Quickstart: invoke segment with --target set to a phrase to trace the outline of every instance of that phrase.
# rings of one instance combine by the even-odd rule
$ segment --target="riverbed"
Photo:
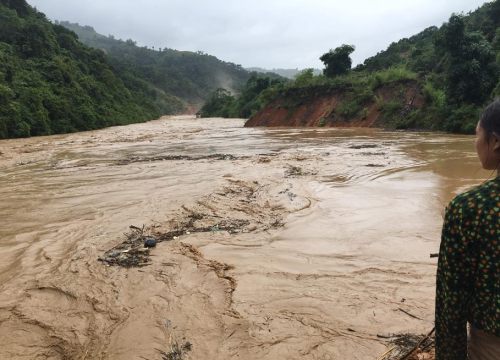
[[[443,210],[450,198],[492,175],[481,170],[474,151],[473,137],[432,133],[389,132],[377,129],[337,129],[243,128],[244,119],[201,119],[178,115],[140,124],[72,134],[0,141],[0,359],[159,359],[178,345],[193,359],[374,359],[388,348],[387,334],[425,334],[433,327],[436,260],[428,255],[438,252]],[[126,268],[101,261],[107,252],[123,243],[131,225],[154,236],[181,228],[191,218],[190,229],[206,229],[202,231],[183,231],[174,238],[159,242],[150,252],[146,266]]]

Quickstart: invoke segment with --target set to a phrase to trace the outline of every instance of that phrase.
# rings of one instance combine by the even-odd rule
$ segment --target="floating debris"
[[[179,345],[177,342],[173,342],[170,347],[171,347],[170,351],[166,352],[162,351],[159,352],[162,356],[162,360],[183,360],[186,354],[192,350],[192,344],[188,341],[186,341],[183,345]]]
[[[157,242],[155,238],[153,237],[146,237],[144,241],[144,247],[147,248],[151,248],[156,247]]]
[[[376,335],[379,337],[388,339],[391,346],[389,350],[376,360],[435,360],[435,340],[433,335],[434,329],[427,335],[404,334],[382,335]]]
[[[161,155],[146,157],[134,156],[123,159],[118,160],[114,163],[117,165],[127,165],[133,163],[142,162],[165,161],[177,161],[184,160],[188,161],[211,160],[237,160],[246,159],[250,156],[238,156],[230,154],[210,154],[212,155],[199,156],[177,155]]]
[[[222,189],[194,202],[192,209],[184,205],[169,221],[165,222],[164,228],[130,226],[130,231],[125,234],[125,240],[121,243],[103,254],[98,260],[109,266],[139,267],[151,264],[150,251],[161,243],[177,240],[184,236],[200,233],[213,234],[219,232],[226,232],[230,234],[236,234],[275,229],[284,226],[284,214],[286,213],[281,204],[270,205],[268,198],[260,199],[259,192],[263,187],[258,181],[247,181],[227,179],[228,185],[223,187]],[[296,195],[287,188],[278,194],[286,194],[287,200],[294,204],[299,203]],[[258,206],[267,210],[260,211]]]
[[[135,267],[142,267],[150,264],[150,248],[155,248],[158,242],[177,240],[180,236],[187,235],[194,233],[205,233],[219,231],[226,231],[231,234],[236,234],[242,232],[242,228],[250,224],[250,221],[241,219],[227,219],[219,220],[216,224],[209,226],[196,226],[195,222],[210,216],[206,216],[192,211],[180,225],[178,229],[162,233],[155,233],[154,236],[146,233],[151,230],[144,227],[141,228],[131,225],[130,232],[125,234],[126,240],[122,243],[107,252],[97,260],[105,263],[110,266]]]
[[[348,147],[351,149],[362,149],[371,148],[375,148],[380,147],[376,144],[361,144],[359,145],[352,145]]]
[[[310,175],[316,175],[317,173],[318,172],[307,171],[300,167],[292,165],[288,165],[288,167],[284,175],[286,177],[292,177]]]

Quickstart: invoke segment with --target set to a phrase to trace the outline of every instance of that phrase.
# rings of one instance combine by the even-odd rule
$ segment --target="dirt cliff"
[[[245,127],[254,127],[261,126],[276,127],[280,126],[289,127],[394,127],[391,123],[405,117],[414,110],[422,107],[425,101],[419,84],[415,81],[406,81],[384,85],[373,91],[373,95],[361,100],[356,99],[357,95],[347,90],[338,90],[314,88],[291,89],[279,97],[253,116],[245,123]],[[346,104],[353,104],[360,109],[352,111],[347,115],[348,111],[340,109],[343,105],[346,109]],[[394,111],[385,111],[390,107]]]

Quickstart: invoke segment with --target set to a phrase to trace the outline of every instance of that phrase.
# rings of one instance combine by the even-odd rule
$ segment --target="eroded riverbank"
[[[407,332],[425,333],[432,328],[435,261],[428,256],[438,248],[442,208],[453,195],[489,175],[479,172],[470,137],[386,132],[370,129],[243,129],[243,120],[173,118],[85,133],[0,142],[1,191],[0,268],[0,358],[93,359],[162,358],[158,350],[168,351],[173,342],[192,344],[190,358],[225,359],[373,359],[386,350],[387,339],[378,335]],[[125,269],[98,261],[106,252],[121,244],[130,225],[145,226],[149,232],[159,234],[182,228],[188,218],[194,219],[189,230],[158,244],[145,267]]]

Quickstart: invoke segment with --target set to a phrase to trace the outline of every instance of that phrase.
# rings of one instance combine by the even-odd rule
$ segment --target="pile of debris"
[[[264,186],[256,181],[246,181],[227,179],[228,184],[220,190],[202,198],[189,207],[183,206],[159,231],[157,227],[144,227],[130,226],[130,231],[124,235],[126,240],[104,253],[98,260],[109,266],[136,267],[150,265],[150,249],[155,247],[158,243],[175,240],[182,236],[197,233],[213,233],[222,231],[231,234],[265,231],[283,226],[286,212],[281,206],[270,204],[267,196],[261,197],[265,193]],[[280,183],[280,187],[287,187],[282,191],[277,191],[276,196],[291,203],[297,202],[297,196],[291,192],[290,188]]]
[[[134,163],[145,162],[168,161],[178,161],[183,160],[188,161],[211,160],[237,160],[246,159],[250,156],[238,156],[230,154],[216,154],[204,155],[197,156],[179,155],[166,155],[144,156],[132,156],[122,159],[115,161],[115,165],[126,165]]]
[[[186,354],[192,350],[192,344],[188,341],[185,342],[185,343],[181,345],[177,342],[173,342],[170,347],[171,347],[170,351],[166,352],[162,351],[160,351],[161,357],[162,355],[162,360],[182,360],[188,355]]]
[[[189,235],[193,233],[207,232],[226,231],[231,234],[239,233],[243,227],[249,224],[249,221],[240,219],[223,219],[212,225],[199,227],[195,225],[195,221],[203,219],[203,215],[198,213],[193,212],[188,215],[186,219],[179,228],[171,231],[161,233],[155,232],[152,228],[138,227],[131,225],[130,232],[125,234],[125,241],[106,252],[103,256],[98,258],[98,260],[110,266],[135,267],[142,267],[150,264],[150,249],[155,247],[159,242],[175,240],[182,235]]]
[[[435,360],[435,351],[434,328],[426,335],[404,334],[397,334],[386,337],[383,338],[389,338],[390,348],[384,353],[376,360]]]
[[[148,265],[150,261],[150,248],[156,246],[157,239],[153,237],[145,235],[145,227],[139,228],[132,225],[130,228],[130,232],[125,234],[126,240],[122,243],[107,251],[103,256],[98,258],[98,260],[107,264],[108,265],[116,265],[124,267],[140,267]]]
[[[314,171],[305,170],[299,166],[289,165],[285,171],[285,175],[284,173],[285,178],[303,176],[312,175],[316,175],[317,173],[318,172]]]

